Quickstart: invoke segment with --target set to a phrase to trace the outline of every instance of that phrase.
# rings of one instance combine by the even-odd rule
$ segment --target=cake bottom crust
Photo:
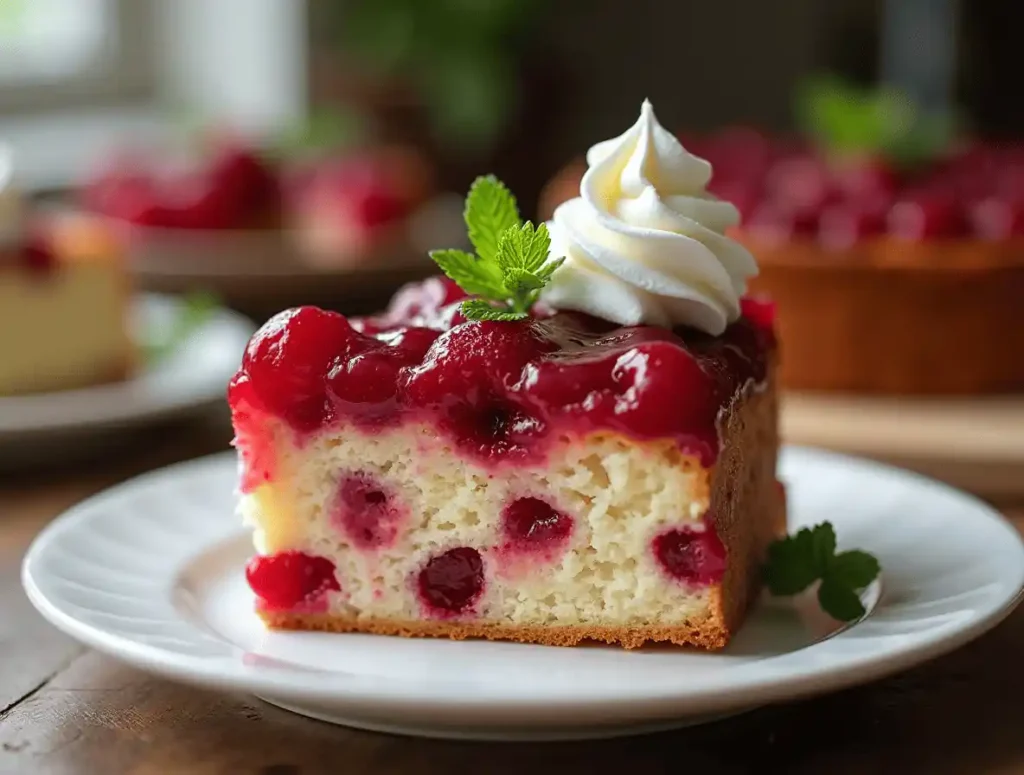
[[[268,627],[281,630],[310,630],[341,633],[356,633],[408,637],[433,637],[457,640],[480,638],[554,646],[574,646],[586,641],[596,641],[619,645],[627,649],[638,648],[648,643],[666,642],[682,646],[690,646],[717,651],[725,646],[731,636],[719,617],[713,614],[719,608],[713,605],[707,615],[692,619],[681,625],[659,626],[520,625],[493,622],[451,621],[406,621],[395,619],[356,617],[326,613],[257,612]]]

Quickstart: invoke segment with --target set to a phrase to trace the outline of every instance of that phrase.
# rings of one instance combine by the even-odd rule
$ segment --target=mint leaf
[[[481,261],[488,263],[494,261],[499,247],[499,239],[506,230],[519,226],[521,221],[516,201],[510,191],[493,174],[476,178],[467,197],[464,217],[468,230],[469,238]]]
[[[831,523],[826,521],[810,529],[812,546],[813,547],[811,563],[817,577],[821,577],[825,574],[831,563],[835,553],[836,537],[834,529]]]
[[[550,248],[550,238],[545,224],[535,228],[531,222],[527,221],[518,228],[509,228],[504,231],[499,239],[495,260],[503,269],[518,268],[531,272],[537,271],[547,259]]]
[[[838,580],[826,575],[819,587],[817,597],[822,609],[833,618],[839,621],[848,622],[858,619],[867,612],[855,591]]]
[[[482,299],[473,299],[462,302],[461,312],[468,319],[482,321],[515,321],[524,319],[528,317],[528,312],[518,311],[496,307]]]
[[[499,297],[504,295],[504,280],[498,265],[480,260],[465,251],[450,249],[430,251],[429,255],[436,262],[443,272],[468,294],[489,297]]]
[[[545,285],[549,282],[554,272],[564,263],[565,259],[564,256],[551,260],[537,270],[536,275]]]
[[[836,580],[851,589],[858,590],[863,589],[873,582],[880,572],[880,566],[878,561],[874,556],[859,550],[853,550],[840,553],[834,556],[827,570],[827,577]]]
[[[544,282],[536,275],[524,269],[513,267],[504,271],[504,284],[506,289],[512,296],[517,297],[528,295],[533,291],[539,290],[544,287]]]
[[[815,550],[814,533],[808,528],[803,528],[794,535],[774,542],[768,547],[768,558],[763,573],[765,582],[772,594],[782,596],[793,595],[803,591],[821,576],[814,562]]]
[[[769,546],[767,561],[763,570],[764,581],[772,594],[784,596],[798,594],[820,579],[818,598],[823,609],[834,618],[845,622],[864,616],[865,611],[857,594],[875,579],[881,570],[877,559],[865,552],[856,549],[835,554],[836,540],[834,528],[828,521],[810,528],[803,528],[793,535],[774,542]]]

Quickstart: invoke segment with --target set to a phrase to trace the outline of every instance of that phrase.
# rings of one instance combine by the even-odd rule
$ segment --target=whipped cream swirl
[[[623,325],[648,324],[669,327],[686,324],[716,336],[740,316],[740,299],[746,291],[747,279],[757,274],[757,264],[747,249],[725,236],[725,231],[739,222],[739,213],[732,204],[717,199],[705,189],[712,175],[711,164],[687,152],[675,136],[660,125],[649,101],[644,101],[639,120],[622,136],[594,145],[587,154],[588,169],[581,182],[580,196],[558,206],[549,225],[552,236],[551,255],[567,257],[543,293],[543,300],[553,308],[583,311]]]

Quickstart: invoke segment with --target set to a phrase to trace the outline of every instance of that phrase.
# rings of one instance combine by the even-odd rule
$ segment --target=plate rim
[[[975,509],[976,516],[990,521],[1012,540],[1019,560],[1016,578],[1007,580],[1016,591],[999,599],[965,622],[916,636],[879,654],[857,654],[839,662],[777,676],[770,670],[757,677],[757,666],[810,650],[826,656],[858,627],[793,652],[737,666],[736,672],[756,670],[746,681],[715,682],[694,692],[648,691],[641,696],[618,690],[597,695],[575,693],[569,697],[504,696],[500,699],[475,696],[459,690],[459,684],[447,681],[429,685],[429,690],[410,690],[399,681],[375,680],[371,689],[351,685],[355,674],[310,672],[298,668],[243,664],[241,648],[230,643],[231,656],[186,655],[145,643],[79,620],[46,597],[33,578],[35,564],[60,533],[86,521],[108,500],[116,500],[139,486],[228,464],[235,457],[233,452],[220,452],[147,472],[88,498],[57,517],[36,536],[22,563],[22,583],[30,601],[51,624],[95,650],[158,675],[191,684],[265,695],[326,700],[352,707],[363,705],[406,712],[427,706],[436,711],[478,711],[499,709],[506,713],[557,712],[593,710],[596,704],[608,712],[644,708],[643,715],[723,711],[830,692],[887,676],[955,650],[1002,622],[1024,598],[1024,539],[1007,519],[982,500],[931,478],[882,463],[810,447],[785,445],[783,455],[807,455],[835,464],[851,464],[874,474],[894,474],[943,491],[943,495],[957,498]],[[193,556],[205,547],[195,546]]]

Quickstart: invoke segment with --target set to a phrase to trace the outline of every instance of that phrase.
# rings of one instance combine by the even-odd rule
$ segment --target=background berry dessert
[[[311,307],[288,310],[268,321],[252,339],[229,392],[242,473],[241,511],[253,529],[257,553],[246,569],[260,615],[270,627],[501,639],[562,645],[593,639],[634,647],[655,640],[719,649],[738,628],[761,582],[760,568],[770,542],[785,531],[784,496],[774,472],[778,450],[772,308],[743,298],[747,279],[757,270],[748,252],[722,234],[739,216],[731,205],[704,198],[711,167],[682,150],[645,103],[640,120],[622,136],[594,147],[579,197],[563,206],[550,227],[522,224],[512,195],[493,178],[478,179],[467,200],[466,220],[476,255],[449,249],[431,254],[447,275],[408,287],[376,318],[352,319]],[[694,260],[677,261],[681,249]]]
[[[131,288],[123,261],[123,253],[113,234],[98,219],[81,217],[36,219],[14,186],[9,158],[0,159],[0,395],[53,391],[124,379],[133,371],[137,356],[127,328]]]
[[[778,305],[780,337],[785,347],[780,372],[784,386],[797,389],[904,394],[967,394],[1024,390],[1024,361],[1013,354],[1024,352],[1024,326],[1018,325],[1018,307],[1024,296],[1024,147],[955,140],[937,117],[922,115],[898,93],[861,93],[830,81],[804,101],[809,131],[806,138],[772,138],[750,129],[732,128],[707,137],[684,137],[685,147],[714,164],[715,176],[708,190],[738,206],[744,224],[730,233],[757,255],[762,272],[751,282],[754,292],[766,292]],[[582,161],[565,168],[547,187],[540,207],[546,216],[572,195],[582,175]]]

